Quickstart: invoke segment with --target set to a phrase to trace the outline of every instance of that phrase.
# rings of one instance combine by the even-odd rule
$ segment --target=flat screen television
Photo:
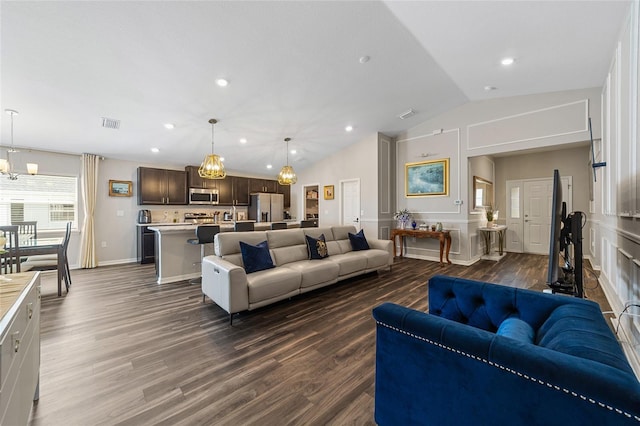
[[[561,231],[563,219],[562,214],[562,207],[563,203],[562,194],[562,188],[559,171],[555,168],[553,176],[552,201],[551,210],[550,243],[548,265],[547,284],[551,286],[558,282],[559,272],[559,264],[561,237]]]
[[[582,234],[582,228],[585,216],[582,212],[577,211],[567,214],[566,205],[563,199],[561,178],[558,169],[554,170],[552,195],[549,255],[547,277],[547,284],[555,292],[573,295],[580,298],[584,297],[583,283]]]

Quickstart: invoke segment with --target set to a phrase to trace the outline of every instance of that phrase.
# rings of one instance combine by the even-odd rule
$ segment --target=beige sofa
[[[204,257],[202,265],[202,293],[218,305],[230,314],[230,323],[234,313],[254,309],[358,275],[380,270],[388,270],[393,262],[392,241],[367,238],[370,250],[353,251],[348,235],[349,232],[355,234],[357,230],[352,226],[340,226],[321,228],[303,228],[267,231],[220,233],[216,235],[214,245],[215,255]],[[267,240],[270,254],[276,268],[245,274],[239,241],[254,245]],[[316,238],[324,233],[329,257],[318,260],[308,260],[308,256],[305,235]]]

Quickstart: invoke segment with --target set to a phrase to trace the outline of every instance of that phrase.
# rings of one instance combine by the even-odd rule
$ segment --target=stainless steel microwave
[[[217,205],[219,202],[219,193],[217,189],[189,188],[189,204],[210,205]]]

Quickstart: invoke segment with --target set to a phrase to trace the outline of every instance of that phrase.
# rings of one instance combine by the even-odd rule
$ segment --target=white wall
[[[319,226],[332,226],[340,224],[340,182],[344,180],[359,179],[361,195],[361,210],[360,221],[366,235],[378,237],[378,155],[378,134],[372,134],[365,137],[360,141],[329,157],[320,161],[308,168],[300,171],[296,170],[298,178],[297,183],[291,187],[292,207],[292,215],[300,219],[303,211],[303,187],[313,185],[318,185],[320,194],[319,205]],[[324,185],[334,185],[335,193],[333,200],[324,200],[322,194]]]
[[[628,313],[640,315],[640,307],[626,307],[633,303],[640,304],[640,150],[638,146],[640,142],[640,97],[638,91],[640,46],[639,35],[640,3],[634,0],[628,18],[621,29],[617,45],[612,53],[609,72],[603,84],[602,93],[603,100],[602,121],[601,143],[596,146],[596,161],[606,162],[606,166],[597,170],[597,182],[594,188],[595,197],[590,209],[593,218],[589,236],[591,243],[587,250],[595,266],[600,269],[599,281],[614,311],[621,312],[626,308]],[[634,366],[636,374],[640,377],[640,317],[622,316],[619,337]]]

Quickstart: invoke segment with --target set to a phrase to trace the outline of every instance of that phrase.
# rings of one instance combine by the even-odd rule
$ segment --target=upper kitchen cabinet
[[[250,190],[249,192],[250,179],[243,177],[232,177],[233,181],[232,187],[233,193],[234,205],[241,206],[245,206],[249,205],[250,201]]]
[[[187,172],[185,171],[160,169],[143,167],[138,167],[138,205],[155,205],[159,204],[172,205],[188,205]]]
[[[267,193],[278,193],[278,182],[274,180],[255,178],[249,178],[249,193],[256,193],[260,192]]]
[[[185,169],[187,173],[188,177],[188,187],[191,188],[216,189],[218,189],[218,179],[205,179],[201,177],[198,172],[199,166],[186,166]]]
[[[284,203],[283,205],[285,209],[291,208],[290,207],[291,203],[290,199],[291,199],[290,193],[291,195],[291,186],[289,185],[283,185],[277,184],[277,193],[283,194],[284,196]]]

